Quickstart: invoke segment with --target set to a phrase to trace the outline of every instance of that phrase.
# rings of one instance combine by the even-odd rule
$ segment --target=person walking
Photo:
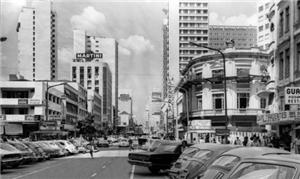
[[[94,151],[93,143],[90,143],[89,148],[89,152],[92,159],[94,158],[93,155],[93,151],[94,153],[93,149]]]
[[[240,139],[238,138],[240,137],[236,137],[236,140],[234,142],[235,145],[242,145],[242,143]]]
[[[243,142],[243,146],[247,146],[248,144],[248,136],[245,136]]]
[[[133,146],[133,142],[131,138],[130,137],[128,141],[129,145],[129,151],[134,150]]]

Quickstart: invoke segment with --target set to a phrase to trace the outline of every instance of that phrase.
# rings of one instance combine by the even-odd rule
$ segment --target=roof
[[[239,148],[236,148],[229,151],[223,154],[224,155],[232,155],[237,156],[241,158],[248,158],[262,155],[277,154],[289,154],[291,153],[280,149],[279,149],[267,147],[243,147]]]
[[[279,161],[283,161],[296,163],[300,164],[300,155],[298,154],[291,154],[289,155],[275,155],[261,156],[250,158],[249,157],[250,161],[252,159],[261,159],[266,160]]]
[[[227,149],[231,149],[239,147],[240,146],[234,145],[226,145],[222,144],[208,143],[204,143],[200,144],[196,144],[191,146],[192,147],[194,147],[202,149],[208,149],[213,151],[225,149],[225,150]]]

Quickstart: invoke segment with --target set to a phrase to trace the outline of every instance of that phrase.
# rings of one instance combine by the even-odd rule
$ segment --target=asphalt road
[[[89,154],[80,154],[72,156],[62,158],[52,159],[48,161],[41,162],[28,165],[23,165],[16,169],[5,169],[1,175],[1,179],[87,179],[91,178],[100,179],[166,179],[168,178],[166,173],[162,172],[156,175],[151,174],[147,168],[136,166],[131,166],[127,161],[128,150],[123,150],[105,149],[102,151],[96,152],[94,155],[94,159],[91,159]]]

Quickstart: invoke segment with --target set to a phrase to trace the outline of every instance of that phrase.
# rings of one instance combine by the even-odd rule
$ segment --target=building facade
[[[95,129],[99,131],[104,129],[103,124],[104,126],[102,118],[103,114],[102,107],[102,98],[99,93],[97,93],[93,90],[88,90],[88,112],[94,117]]]
[[[267,126],[268,130],[276,131],[277,136],[281,138],[285,135],[285,138],[291,139],[290,143],[287,143],[285,147],[290,148],[291,141],[293,141],[297,135],[300,136],[300,130],[296,130],[300,125],[300,119],[299,121],[300,114],[299,110],[300,105],[299,102],[293,103],[288,102],[285,98],[287,98],[286,88],[293,87],[300,87],[300,34],[300,1],[286,0],[288,1],[277,0],[272,3],[268,16],[271,26],[271,34],[272,38],[271,47],[271,57],[270,61],[273,66],[274,74],[274,80],[275,90],[271,93],[268,91],[274,97],[265,95],[268,100],[272,100],[274,104],[265,109],[269,112],[259,117],[259,125]],[[265,83],[265,88],[268,90],[269,83]],[[259,94],[264,96],[264,93]]]
[[[100,62],[98,59],[89,60],[87,59],[73,59],[73,61],[71,64],[71,80],[80,84],[84,86],[88,90],[92,90],[99,94],[102,98],[102,113],[103,111],[102,119],[106,126],[111,126],[113,122],[112,93],[112,75],[109,67],[107,63]]]
[[[270,30],[270,24],[267,16],[272,5],[274,1],[275,0],[260,0],[258,1],[257,2],[257,9],[258,17],[257,36],[257,46],[262,49],[268,49],[271,41]]]
[[[223,51],[226,58],[226,88],[227,94],[224,94],[224,78],[223,61],[222,56],[219,54],[211,53],[196,57],[192,60],[184,71],[184,77],[178,86],[179,90],[183,92],[187,91],[187,94],[183,96],[183,108],[181,120],[185,126],[192,121],[199,120],[204,122],[208,120],[212,123],[210,126],[212,130],[206,132],[215,132],[214,129],[223,129],[227,126],[236,131],[240,130],[249,131],[253,131],[257,126],[257,115],[262,114],[265,104],[265,100],[257,96],[256,91],[260,89],[264,86],[264,82],[269,78],[266,68],[269,56],[267,52],[255,48],[249,49],[242,49],[228,48]],[[201,130],[195,129],[192,124],[189,127],[189,131],[192,135],[195,133],[201,133]],[[225,115],[225,100],[224,95],[227,97],[227,119]],[[187,121],[187,109],[189,114],[189,121]]]
[[[234,40],[235,46],[237,48],[247,48],[256,47],[257,43],[257,31],[256,26],[230,26],[214,25],[210,25],[209,28],[209,47],[211,47],[224,50],[227,46],[226,42],[233,40]]]
[[[122,89],[121,91],[120,89],[119,102],[119,116],[118,127],[129,127],[130,123],[132,119],[132,101],[133,103],[132,94],[132,90],[126,89]]]
[[[27,80],[53,80],[57,79],[57,47],[56,24],[56,14],[53,9],[52,2],[49,0],[43,1],[33,1],[29,6],[23,7],[20,13],[17,26],[18,38],[18,70],[19,74],[23,75]]]
[[[111,38],[100,37],[92,36],[88,35],[85,31],[81,30],[73,30],[73,41],[74,39],[73,45],[74,59],[82,59],[89,60],[93,59],[97,61],[102,62],[107,64],[110,70],[111,75],[112,95],[112,104],[115,108],[117,112],[118,110],[118,55],[118,43],[115,39]],[[110,108],[113,114],[109,116],[112,117],[113,124],[115,124],[117,118],[117,114],[113,113],[113,108]],[[98,54],[92,57],[79,55],[77,54],[84,54],[82,53],[89,54]],[[101,97],[103,95],[100,93]],[[104,97],[103,100],[104,102]]]

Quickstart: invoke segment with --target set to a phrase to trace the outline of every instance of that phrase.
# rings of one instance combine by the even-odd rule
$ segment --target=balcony
[[[42,105],[42,100],[40,99],[22,98],[0,98],[0,105]]]
[[[238,116],[257,115],[262,114],[263,109],[255,109],[245,108],[242,108],[238,109],[227,109],[227,112],[228,116],[232,116],[234,115]],[[224,116],[225,114],[225,110],[223,109],[212,109],[210,110],[197,110],[192,112],[191,117],[208,116]]]

